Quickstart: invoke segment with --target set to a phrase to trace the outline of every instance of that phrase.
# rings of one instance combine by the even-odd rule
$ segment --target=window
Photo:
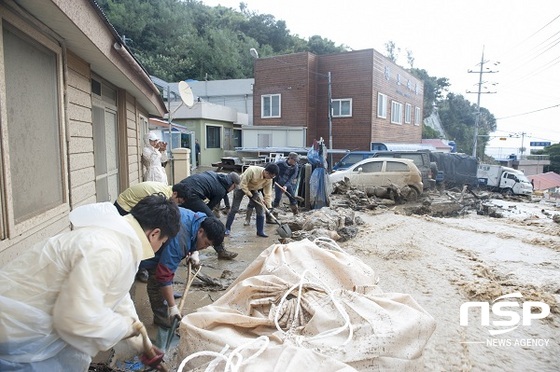
[[[395,101],[392,101],[391,116],[391,123],[400,124],[402,124],[403,108],[403,104]]]
[[[206,125],[206,148],[221,148],[221,127],[217,126],[212,126],[208,125],[207,127]]]
[[[407,164],[401,163],[402,162],[387,161],[386,166],[386,172],[409,172],[409,168]]]
[[[333,99],[331,104],[332,110],[332,116],[335,117],[351,117],[352,115],[352,99]]]
[[[412,116],[411,109],[412,109],[411,104],[407,103],[405,105],[405,123],[411,124],[411,114]]]
[[[117,91],[99,78],[92,78],[92,103],[93,135],[95,170],[96,190],[96,202],[113,201],[119,194],[119,157],[118,134],[117,103]],[[99,87],[100,91],[96,88]]]
[[[273,94],[271,95],[265,95],[261,96],[261,118],[279,118],[281,115],[281,109],[280,111],[281,103],[281,96],[278,94]]]
[[[415,125],[419,125],[421,121],[421,112],[419,107],[415,107],[415,118],[414,123]]]
[[[361,168],[363,173],[371,173],[380,172],[382,171],[383,161],[372,161],[362,165],[356,169],[354,170],[356,171],[360,168]]]
[[[4,222],[0,226],[0,239],[21,234],[45,220],[67,211],[66,161],[63,155],[64,141],[61,83],[61,50],[57,44],[32,30],[26,35],[0,18],[3,36],[3,43],[0,49],[0,57],[3,61],[5,82],[2,86],[5,90],[0,94],[6,99],[0,107],[0,116],[2,156],[10,155],[0,163],[7,165],[2,170],[0,180],[4,192],[1,199],[0,218]]]
[[[385,94],[379,93],[378,94],[378,95],[377,116],[381,118],[387,118],[387,97]]]

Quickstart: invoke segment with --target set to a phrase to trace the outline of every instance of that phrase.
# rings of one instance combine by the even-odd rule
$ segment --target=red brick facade
[[[423,96],[423,82],[372,49],[366,50],[319,56],[307,52],[259,59],[255,60],[254,110],[254,126],[282,126],[307,127],[307,143],[311,144],[313,140],[322,137],[328,145],[329,137],[328,112],[328,73],[331,73],[332,100],[351,100],[351,117],[332,117],[332,127],[333,149],[369,150],[371,142],[398,142],[421,143]],[[261,100],[263,95],[280,95],[281,105],[280,118],[262,118],[261,113]],[[402,104],[402,124],[391,123],[391,110],[393,101]],[[377,117],[378,93],[386,95],[386,118]],[[405,111],[409,103],[411,123],[405,123]],[[415,125],[415,111],[419,111],[419,125]]]

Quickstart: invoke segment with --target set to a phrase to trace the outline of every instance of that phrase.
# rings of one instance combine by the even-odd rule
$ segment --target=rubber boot
[[[294,216],[298,214],[299,213],[298,206],[296,204],[292,204],[291,203],[290,208]]]
[[[265,217],[261,215],[257,215],[256,218],[257,236],[262,237],[268,237],[268,236],[264,231],[264,227]]]
[[[244,226],[249,226],[250,224],[252,213],[253,209],[251,208],[247,208],[246,213],[246,217],[245,219]]]

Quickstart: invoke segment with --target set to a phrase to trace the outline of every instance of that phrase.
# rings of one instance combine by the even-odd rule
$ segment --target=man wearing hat
[[[287,195],[290,202],[290,208],[294,215],[298,214],[298,209],[297,200],[291,196],[294,195],[293,188],[293,182],[299,174],[299,155],[294,152],[290,152],[286,158],[279,161],[277,163],[279,170],[275,187],[275,197],[273,203],[273,207],[276,208],[279,206],[283,193],[287,192],[291,195]]]

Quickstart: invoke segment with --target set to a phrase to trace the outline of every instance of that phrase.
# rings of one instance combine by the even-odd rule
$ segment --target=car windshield
[[[516,175],[520,183],[521,182],[526,183],[530,183],[529,179],[524,175]]]
[[[364,156],[360,154],[348,154],[340,160],[337,164],[339,167],[344,166],[349,166],[354,164],[358,162],[359,161],[363,160]]]

